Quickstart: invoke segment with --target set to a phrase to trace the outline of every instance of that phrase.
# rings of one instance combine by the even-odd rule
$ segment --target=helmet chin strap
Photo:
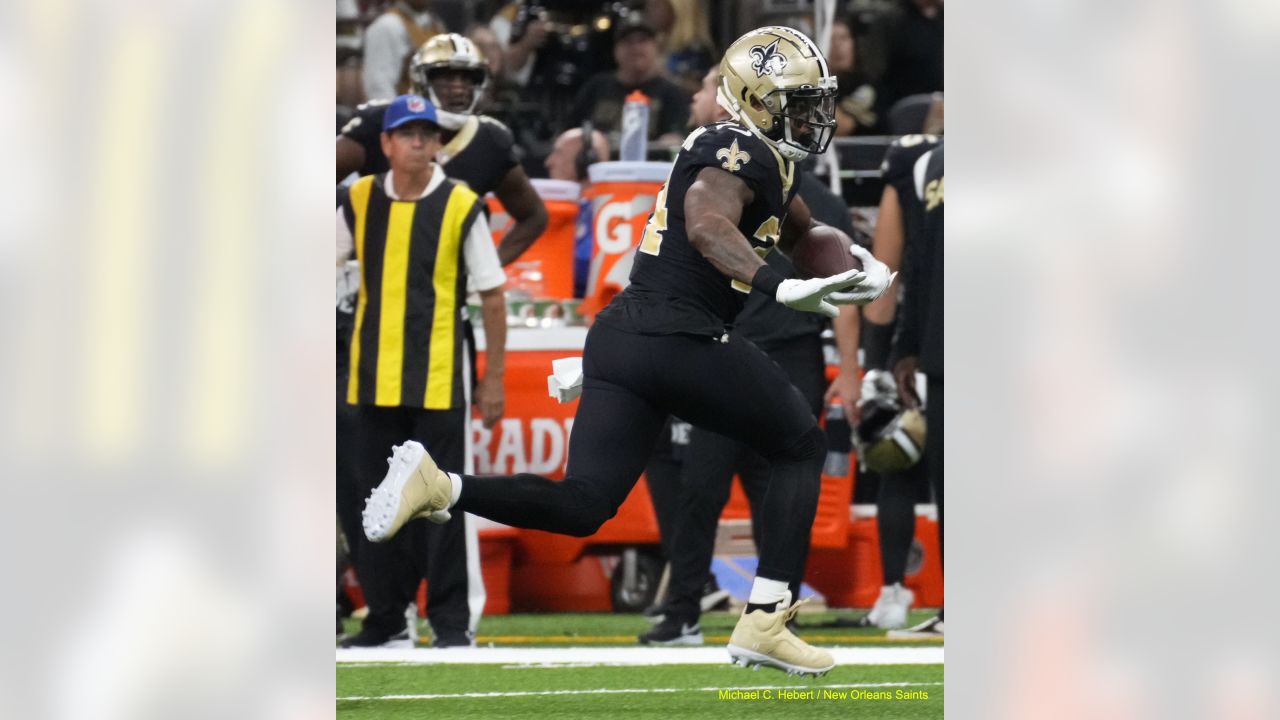
[[[454,131],[460,130],[470,116],[467,114],[451,112],[437,109],[437,115],[438,121],[441,127],[447,130]]]
[[[778,144],[774,146],[783,157],[794,162],[799,162],[809,157],[809,152],[789,144]]]
[[[777,143],[763,134],[736,100],[728,94],[723,85],[717,89],[717,103],[737,121],[764,142],[772,147],[787,160],[798,162],[807,158],[810,153],[792,145]]]
[[[457,131],[464,125],[471,115],[470,110],[473,109],[476,103],[476,98],[473,94],[473,99],[471,107],[468,112],[458,113],[447,111],[443,109],[443,105],[436,95],[433,88],[428,87],[428,94],[429,98],[436,109],[438,124],[444,129],[451,131]]]

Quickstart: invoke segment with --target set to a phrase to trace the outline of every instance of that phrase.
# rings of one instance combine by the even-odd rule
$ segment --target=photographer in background
[[[579,91],[569,114],[569,126],[576,126],[588,120],[598,129],[614,137],[621,131],[623,106],[627,95],[638,89],[648,97],[650,103],[648,136],[650,140],[678,142],[685,136],[689,115],[690,97],[683,89],[663,76],[657,30],[641,15],[632,13],[616,28],[614,39],[614,57],[617,62],[616,70],[597,73]]]
[[[414,52],[433,36],[445,32],[445,28],[431,12],[431,0],[398,0],[368,26],[365,34],[363,72],[363,88],[367,99],[389,99],[409,90],[408,61]]]
[[[533,116],[540,120],[539,127],[533,130],[540,141],[550,142],[554,128],[567,127],[566,111],[591,70],[613,67],[611,32],[621,18],[625,5],[617,2],[582,2],[574,0],[521,0],[509,3],[496,13],[489,24],[505,50],[504,65],[507,76],[522,89],[523,100],[539,108]]]

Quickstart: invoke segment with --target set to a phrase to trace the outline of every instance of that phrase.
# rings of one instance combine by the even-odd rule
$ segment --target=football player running
[[[429,39],[413,56],[410,66],[411,92],[428,98],[436,108],[444,143],[437,160],[450,178],[464,182],[481,197],[493,191],[515,223],[498,246],[499,258],[504,266],[514,261],[541,235],[547,224],[547,210],[513,153],[515,145],[511,131],[499,121],[475,112],[489,82],[489,67],[476,45],[464,36],[448,32]],[[343,129],[336,142],[337,177],[339,181],[355,172],[364,175],[384,172],[390,168],[380,146],[382,119],[391,98],[373,100],[358,107],[356,116]]]
[[[532,474],[482,477],[441,472],[421,445],[410,442],[396,448],[386,478],[368,500],[363,517],[366,535],[375,542],[392,536],[408,519],[454,508],[514,526],[588,537],[616,513],[639,477],[668,414],[750,445],[771,462],[758,573],[729,645],[730,658],[742,665],[765,665],[800,674],[823,674],[835,665],[830,652],[810,645],[786,629],[799,607],[787,586],[803,574],[803,552],[816,510],[826,440],[812,412],[781,369],[757,347],[726,332],[750,292],[760,292],[792,308],[835,316],[837,304],[866,303],[883,294],[893,279],[887,267],[856,246],[850,250],[862,260],[865,269],[809,280],[785,279],[761,259],[777,247],[785,252],[815,224],[797,191],[795,162],[827,148],[834,131],[835,80],[813,41],[789,27],[765,27],[747,33],[727,48],[717,100],[733,120],[698,127],[685,139],[637,249],[629,285],[599,314],[584,343],[582,392],[571,435],[565,480],[558,482]]]

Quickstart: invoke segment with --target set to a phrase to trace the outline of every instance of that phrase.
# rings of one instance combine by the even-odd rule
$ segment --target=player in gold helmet
[[[772,26],[756,29],[742,36],[727,49],[720,65],[721,85],[717,93],[717,102],[737,121],[773,147],[788,160],[799,161],[811,154],[825,152],[835,131],[835,114],[836,78],[830,73],[825,59],[814,43],[802,33],[788,27]]]

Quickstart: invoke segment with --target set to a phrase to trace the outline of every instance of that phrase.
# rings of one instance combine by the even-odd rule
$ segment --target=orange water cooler
[[[807,564],[806,581],[823,594],[830,607],[870,608],[879,595],[883,574],[880,555],[877,520],[874,505],[849,507],[848,544],[844,548],[822,547],[815,543]],[[917,506],[914,540],[904,578],[904,585],[913,591],[915,598],[914,607],[940,607],[943,602],[943,576],[935,508],[928,506]]]
[[[575,234],[581,189],[580,184],[570,181],[532,178],[531,183],[543,201],[548,213],[548,224],[542,235],[513,263],[505,268],[508,278],[506,290],[538,299],[549,298],[564,299],[573,297],[573,265]],[[515,223],[496,196],[489,195],[487,201],[490,213],[489,222],[495,244],[499,243]]]
[[[594,163],[588,170],[591,182],[583,194],[591,200],[594,244],[584,300],[580,309],[584,315],[592,316],[607,305],[613,296],[627,285],[635,250],[643,235],[645,226],[654,208],[657,197],[671,170],[670,162],[616,162]]]

